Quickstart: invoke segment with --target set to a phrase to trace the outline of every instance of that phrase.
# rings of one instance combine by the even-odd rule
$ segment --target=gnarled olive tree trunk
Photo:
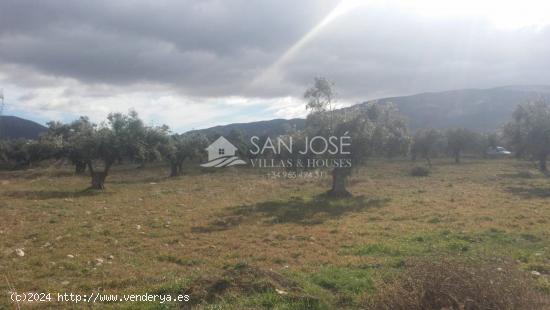
[[[183,173],[183,161],[177,160],[172,160],[174,161],[170,161],[170,177],[174,177],[181,176]]]
[[[75,174],[80,175],[84,174],[86,170],[86,162],[82,161],[76,161],[75,164]]]
[[[180,165],[177,165],[179,164],[175,162],[171,162],[170,165],[171,170],[170,175],[170,177],[176,177],[180,175],[181,173],[180,169]]]
[[[103,171],[95,171],[93,168],[91,161],[88,162],[88,167],[90,171],[91,177],[91,184],[90,188],[92,189],[101,190],[105,189],[105,185],[104,184],[110,168],[112,164],[111,162],[107,162],[105,163],[105,167]]]
[[[351,172],[351,168],[341,168],[340,167],[332,169],[332,187],[330,191],[328,191],[328,195],[332,197],[348,197],[352,195],[347,189],[347,180]]]
[[[94,189],[101,190],[105,189],[104,183],[107,176],[107,175],[105,172],[101,171],[95,171],[91,173],[92,179],[91,184],[91,188]]]

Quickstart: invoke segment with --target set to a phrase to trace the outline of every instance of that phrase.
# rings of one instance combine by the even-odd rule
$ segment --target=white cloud
[[[99,123],[111,112],[126,112],[131,109],[137,111],[147,124],[154,125],[168,124],[175,132],[181,132],[189,130],[237,122],[247,122],[262,119],[303,117],[305,109],[302,101],[290,97],[266,99],[262,98],[230,97],[187,97],[174,90],[152,85],[146,85],[127,87],[116,87],[105,85],[86,85],[72,79],[60,79],[58,86],[49,86],[29,88],[22,88],[14,84],[6,84],[4,91],[7,104],[7,112],[24,112],[31,115],[40,115],[40,119],[62,120],[67,121],[74,119],[82,115],[87,115],[93,121]],[[0,75],[0,81],[7,82],[4,76]]]

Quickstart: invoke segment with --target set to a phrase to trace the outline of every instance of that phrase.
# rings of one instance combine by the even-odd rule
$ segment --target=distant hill
[[[420,128],[435,128],[442,129],[456,127],[463,127],[479,131],[490,131],[498,128],[511,119],[512,114],[516,107],[520,104],[538,97],[545,97],[550,100],[550,86],[510,86],[487,89],[469,89],[417,94],[415,95],[378,99],[377,101],[383,103],[391,102],[396,105],[401,113],[407,117],[409,126],[413,130]]]
[[[47,131],[46,127],[35,122],[14,116],[0,116],[0,139],[14,139],[19,138],[34,139],[38,138],[40,134]]]
[[[407,96],[392,97],[373,100],[382,103],[393,103],[407,119],[409,127],[412,131],[421,128],[434,128],[441,129],[463,127],[478,131],[494,131],[511,119],[513,112],[518,105],[532,99],[542,96],[550,100],[550,86],[539,85],[509,86],[486,89],[468,89],[426,93]],[[233,129],[241,130],[245,136],[256,135],[267,135],[274,136],[285,133],[285,127],[292,126],[298,129],[304,128],[305,119],[293,119],[289,120],[275,119],[275,120],[247,123],[239,123],[222,126],[218,126],[197,131],[207,133],[215,133],[226,135]],[[344,110],[367,104],[369,101],[351,107],[343,108]]]
[[[249,137],[253,135],[260,136],[276,136],[288,133],[289,130],[293,128],[300,129],[304,128],[305,124],[305,119],[296,118],[294,119],[278,119],[246,123],[236,123],[227,125],[211,127],[211,128],[190,131],[189,133],[199,132],[207,135],[212,134],[218,134],[226,136],[234,129],[242,132],[245,137]]]

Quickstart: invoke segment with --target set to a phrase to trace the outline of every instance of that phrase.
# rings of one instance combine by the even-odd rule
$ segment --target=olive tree
[[[89,170],[91,177],[91,188],[100,190],[105,188],[105,181],[114,163],[124,158],[135,158],[141,140],[138,139],[134,130],[137,124],[141,122],[136,112],[130,112],[129,114],[113,113],[109,114],[107,121],[97,126],[92,125],[85,130],[83,130],[70,137],[69,142],[72,148],[81,155]]]
[[[412,159],[415,160],[417,156],[424,158],[430,167],[432,166],[431,159],[434,156],[441,150],[441,145],[444,140],[443,135],[438,130],[434,129],[419,129],[414,135],[411,147],[411,151]]]
[[[28,166],[31,167],[35,163],[45,160],[53,158],[57,152],[58,144],[53,140],[46,136],[43,136],[36,140],[29,140],[25,145],[25,151],[27,152],[28,162]]]
[[[539,168],[542,172],[547,172],[547,158],[550,153],[550,105],[545,99],[538,99],[538,100],[519,105],[513,114],[513,120],[506,125],[504,131],[504,135],[510,145],[514,148],[517,153],[524,155],[528,155],[537,160]]]
[[[335,96],[334,83],[323,77],[316,77],[312,86],[305,91],[304,98],[307,101],[306,108],[314,117],[309,118],[310,125],[312,125],[314,121],[319,122],[315,125],[322,126],[328,126],[328,130],[332,130],[333,126]]]
[[[406,155],[410,141],[406,124],[404,120],[392,104],[387,104],[383,105],[376,103],[369,103],[368,105],[359,107],[345,113],[339,113],[336,118],[334,136],[349,136],[351,140],[350,150],[348,154],[338,155],[340,157],[351,162],[352,166],[335,166],[332,172],[332,185],[331,190],[327,193],[331,196],[349,196],[350,194],[347,190],[347,179],[352,173],[354,169],[364,164],[371,156],[388,156],[388,154],[397,154]]]
[[[2,148],[0,156],[2,160],[7,164],[5,166],[17,168],[27,168],[32,167],[34,163],[53,158],[57,151],[57,143],[48,137],[43,136],[36,140],[21,139],[7,140],[2,142]]]
[[[87,164],[86,162],[87,154],[85,154],[83,149],[78,146],[79,138],[90,134],[94,130],[95,124],[91,123],[88,117],[82,116],[80,118],[67,124],[64,124],[60,122],[48,122],[48,131],[46,135],[59,144],[58,151],[55,157],[62,158],[67,158],[75,167],[75,174],[85,174]]]
[[[309,114],[306,123],[306,128],[299,136],[322,136],[326,138],[330,136],[349,139],[349,148],[336,154],[326,154],[318,155],[335,161],[331,171],[332,179],[332,185],[327,194],[333,197],[343,197],[351,195],[347,189],[347,181],[355,168],[364,164],[369,157],[376,156],[385,156],[399,154],[406,154],[410,141],[405,121],[399,114],[396,108],[390,104],[369,103],[368,105],[351,108],[344,112],[340,111],[334,114],[333,120],[333,130],[326,126],[322,126],[320,120],[327,119],[320,116],[323,112],[318,110]]]
[[[448,129],[446,132],[447,146],[448,150],[455,160],[455,163],[460,163],[461,156],[464,151],[470,150],[475,148],[477,143],[478,139],[475,133],[467,129],[463,128],[458,128],[456,129]]]
[[[306,121],[306,127],[303,132],[295,134],[298,138],[306,136],[321,136],[327,139],[331,136],[340,137],[347,137],[351,142],[349,151],[336,154],[325,154],[321,155],[336,160],[331,173],[332,177],[332,187],[328,192],[328,196],[349,196],[350,194],[347,190],[347,179],[352,173],[354,168],[362,164],[370,157],[374,155],[387,156],[391,157],[401,154],[406,154],[410,143],[410,139],[405,121],[399,114],[393,104],[386,104],[382,105],[375,102],[339,111],[334,110],[334,101],[335,95],[334,84],[325,78],[315,78],[313,86],[307,89],[303,97],[307,100],[306,108],[309,112]]]
[[[28,166],[30,161],[29,154],[27,150],[27,146],[30,141],[25,139],[16,139],[4,141],[4,157],[11,167],[19,168]]]
[[[201,134],[196,133],[194,134],[186,134],[180,135],[176,134],[169,137],[168,143],[162,146],[161,151],[163,156],[170,164],[170,176],[175,177],[181,175],[183,172],[183,164],[185,160],[192,160],[199,157],[202,154],[209,143],[207,138]]]
[[[367,113],[370,109],[370,120],[374,122],[376,126],[375,134],[377,150],[378,155],[384,156],[388,158],[392,158],[398,156],[407,154],[410,148],[411,140],[405,120],[400,115],[396,107],[392,103],[384,105],[372,104],[367,109]],[[372,111],[375,110],[379,110],[374,118]]]
[[[140,128],[141,134],[136,137],[137,141],[138,141],[135,158],[140,164],[140,167],[144,167],[148,163],[163,159],[162,156],[163,147],[169,143],[169,128],[165,125],[161,126],[150,126]]]

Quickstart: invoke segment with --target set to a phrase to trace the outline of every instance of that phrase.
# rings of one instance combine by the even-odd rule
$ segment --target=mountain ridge
[[[409,127],[413,130],[421,128],[429,128],[444,129],[456,127],[463,127],[478,131],[492,131],[498,129],[512,117],[512,113],[519,104],[542,97],[550,100],[550,86],[544,85],[513,85],[484,89],[475,88],[424,93],[406,96],[391,97],[367,101],[360,104],[364,105],[370,102],[393,103],[409,121]]]
[[[43,133],[47,131],[47,128],[44,126],[31,120],[25,119],[20,117],[4,115],[0,117],[0,139],[17,139],[21,138],[26,139],[36,139]]]
[[[347,107],[342,108],[337,110],[343,111],[373,102],[388,103],[394,104],[408,121],[409,128],[413,131],[422,128],[431,128],[442,129],[462,127],[482,132],[493,131],[498,129],[511,119],[513,112],[518,105],[541,96],[550,100],[550,85],[506,85],[492,88],[473,88],[428,92],[402,96],[395,96],[370,100]],[[215,133],[224,135],[233,129],[240,130],[244,136],[250,136],[255,132],[253,124],[260,123],[265,127],[273,121],[276,128],[275,134],[284,131],[279,125],[292,121],[291,125],[295,125],[297,129],[301,129],[305,124],[305,119],[294,119],[290,120],[276,119],[276,120],[246,123],[237,123],[190,131],[192,132]]]

